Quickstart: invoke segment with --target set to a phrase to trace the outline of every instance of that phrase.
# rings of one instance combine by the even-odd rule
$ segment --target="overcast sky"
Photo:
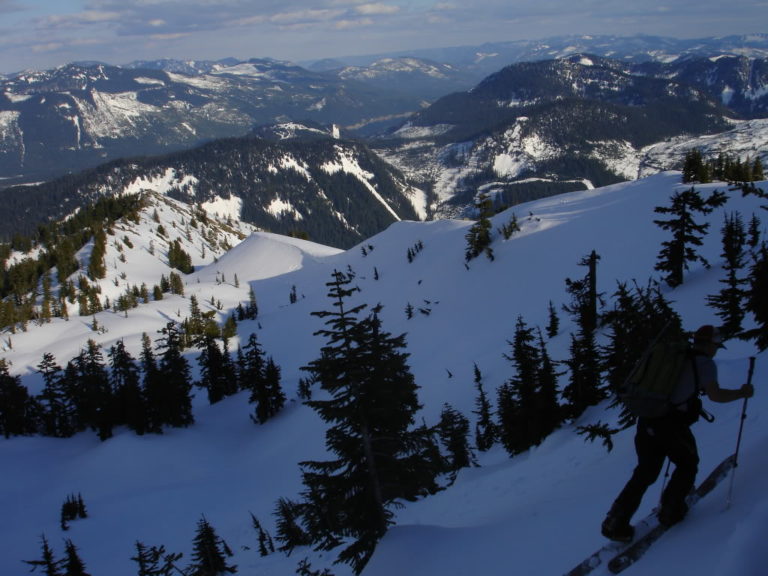
[[[0,0],[0,74],[31,68],[50,68],[76,60],[97,60],[121,65],[135,60],[166,58],[203,59],[268,57],[296,61],[423,48],[481,44],[487,42],[535,39],[567,34],[647,34],[689,38],[761,32],[768,32],[768,0],[383,0],[377,1],[355,0]]]

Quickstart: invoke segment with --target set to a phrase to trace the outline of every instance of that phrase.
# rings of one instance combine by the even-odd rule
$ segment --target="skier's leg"
[[[662,506],[659,515],[660,521],[667,525],[672,525],[682,520],[687,513],[688,509],[685,499],[694,487],[699,461],[698,451],[695,438],[688,426],[684,425],[678,425],[670,428],[668,435],[668,455],[675,468],[669,483],[662,496]]]
[[[635,440],[635,445],[638,462],[629,480],[614,502],[603,524],[603,534],[609,538],[620,539],[632,539],[632,533],[630,522],[632,517],[638,508],[648,487],[654,483],[660,474],[666,455],[661,439],[653,423],[641,420],[638,424]]]

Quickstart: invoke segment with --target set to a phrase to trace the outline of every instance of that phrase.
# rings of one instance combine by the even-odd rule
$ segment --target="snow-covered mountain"
[[[134,62],[122,67],[93,62],[73,64],[49,71],[27,71],[0,80],[0,185],[35,182],[96,165],[120,157],[155,154],[192,146],[209,139],[243,135],[256,125],[287,121],[337,124],[365,138],[401,125],[407,118],[442,96],[471,89],[485,78],[514,63],[567,59],[577,54],[590,54],[630,65],[645,66],[646,74],[674,76],[679,83],[718,89],[717,98],[745,117],[764,117],[764,65],[755,64],[768,55],[768,42],[763,34],[751,36],[689,40],[639,36],[630,38],[608,36],[555,38],[533,41],[502,43],[307,63],[306,67],[265,58],[244,61],[231,58],[217,61],[165,60]],[[691,65],[691,61],[713,59],[710,65]],[[654,116],[647,121],[654,123],[660,120]]]
[[[141,160],[119,161],[95,171],[37,187],[9,191],[8,217],[0,226],[0,236],[33,231],[41,219],[63,216],[63,197],[76,204],[106,186],[102,173],[108,172],[108,188],[117,192],[129,184],[124,178],[155,180],[170,171],[180,175],[170,183],[179,198],[207,203],[216,196],[243,198],[243,219],[282,234],[294,227],[307,228],[312,240],[345,247],[383,228],[359,222],[374,212],[345,210],[344,203],[367,195],[344,191],[345,185],[319,182],[317,171],[327,164],[344,165],[337,157],[354,158],[358,176],[364,172],[380,182],[378,192],[400,218],[433,216],[471,215],[478,192],[489,192],[499,205],[509,205],[554,193],[592,187],[680,167],[683,155],[696,146],[712,157],[722,153],[745,159],[766,158],[766,125],[762,118],[767,102],[765,60],[736,56],[679,59],[669,63],[647,62],[635,63],[589,55],[570,55],[564,58],[516,64],[489,76],[471,90],[442,97],[387,136],[371,141],[377,153],[406,176],[374,159],[360,144],[338,144],[332,136],[350,135],[347,129],[308,122],[281,122],[253,130],[254,137],[276,142],[266,148],[249,138],[212,143],[185,153]],[[281,87],[261,109],[252,95],[245,99],[260,112],[291,102],[308,102],[301,86],[314,85],[317,74],[285,63],[254,60],[211,63],[160,62],[154,66],[175,69],[188,65],[196,77],[163,70],[108,68],[101,64],[17,77],[4,92],[13,109],[1,114],[7,130],[0,129],[0,163],[9,162],[11,173],[16,173],[16,160],[34,156],[54,169],[58,162],[48,146],[59,146],[60,160],[129,154],[139,144],[143,155],[167,146],[189,145],[204,134],[192,126],[199,120],[205,125],[241,131],[254,118],[237,106],[245,92]],[[385,59],[366,68],[344,69],[356,82],[381,83],[375,91],[384,97],[393,86],[413,86],[447,75],[450,67],[402,58]],[[347,218],[351,234],[334,232],[316,210],[311,220],[298,204],[315,202],[320,190],[332,199],[333,209]],[[42,125],[22,130],[25,106],[40,107],[31,116],[59,126],[63,132]],[[301,216],[301,223],[292,222],[289,210],[275,222],[274,203],[288,201]],[[369,103],[354,114],[376,115]],[[46,140],[31,145],[30,132]],[[136,167],[145,167],[149,174],[137,174]],[[382,182],[395,182],[384,193]],[[304,171],[279,169],[299,165]],[[356,179],[365,188],[368,177]],[[322,115],[330,110],[324,102]]]
[[[366,66],[383,57],[415,57],[445,63],[475,75],[477,81],[513,63],[565,58],[574,54],[587,53],[634,63],[649,62],[672,62],[690,57],[710,57],[717,54],[729,54],[755,58],[768,58],[768,34],[758,34],[703,38],[677,38],[645,35],[621,36],[607,35],[569,35],[538,39],[486,43],[481,45],[455,46],[337,59],[351,65]]]
[[[231,206],[230,216],[271,232],[299,235],[333,246],[348,247],[386,228],[390,223],[402,219],[426,219],[427,201],[424,193],[410,185],[402,174],[380,159],[363,144],[339,138],[339,132],[306,124],[284,123],[255,132],[253,136],[218,140],[192,149],[162,156],[115,161],[76,175],[33,186],[17,187],[6,190],[7,217],[0,225],[0,238],[10,239],[16,233],[33,234],[40,223],[58,219],[103,197],[145,190],[160,191],[188,204],[225,203]]]
[[[680,169],[685,153],[698,146],[712,159],[721,153],[752,161],[757,157],[768,160],[763,108],[768,104],[766,60],[741,57],[687,58],[670,63],[637,63],[585,54],[573,54],[559,59],[534,61],[511,65],[489,76],[470,91],[447,95],[412,117],[376,145],[381,155],[436,196],[435,213],[454,216],[472,213],[474,196],[483,191],[496,196],[498,204],[505,205],[556,192],[606,184],[664,170]]]
[[[71,65],[47,71],[26,72],[0,82],[0,177],[8,183],[33,181],[83,169],[117,158],[161,153],[190,147],[211,139],[246,135],[254,126],[288,120],[317,122],[322,124],[361,125],[371,119],[398,118],[419,109],[424,96],[401,90],[381,90],[354,80],[344,80],[332,73],[316,73],[286,62],[261,59],[226,61],[199,67],[164,64],[170,69],[146,68],[125,68],[101,64]]]
[[[137,436],[123,428],[103,443],[90,431],[69,439],[22,437],[0,440],[0,510],[0,574],[27,574],[23,561],[40,558],[42,533],[59,558],[66,538],[73,541],[90,574],[135,575],[135,541],[185,554],[179,566],[189,563],[196,523],[204,516],[231,547],[239,574],[294,575],[303,559],[338,576],[352,574],[346,565],[333,565],[334,553],[301,548],[288,557],[278,552],[261,558],[251,513],[273,534],[276,499],[295,497],[302,489],[298,461],[327,458],[322,420],[296,397],[303,366],[317,357],[325,341],[314,333],[324,324],[312,312],[332,309],[326,284],[334,270],[353,271],[360,290],[351,303],[382,304],[382,327],[394,334],[406,333],[408,361],[419,388],[420,418],[433,426],[446,402],[475,423],[474,367],[480,368],[488,396],[515,373],[506,356],[518,316],[531,326],[545,326],[551,302],[558,308],[570,302],[564,279],[583,276],[579,262],[594,249],[599,255],[598,286],[610,310],[617,283],[655,278],[654,264],[666,233],[653,223],[655,206],[667,205],[671,194],[682,187],[679,173],[663,173],[639,180],[518,205],[492,218],[494,261],[481,257],[465,263],[469,221],[398,222],[352,249],[341,251],[296,239],[255,232],[225,254],[198,249],[204,236],[200,228],[180,224],[184,207],[157,195],[139,221],[122,223],[107,245],[108,276],[101,282],[104,292],[121,290],[124,283],[153,282],[169,268],[157,224],[185,239],[197,270],[184,278],[184,296],[167,296],[122,313],[101,312],[93,318],[58,319],[1,337],[1,355],[34,394],[43,386],[36,367],[45,351],[64,362],[78,354],[89,338],[106,348],[120,339],[137,357],[143,333],[151,334],[186,314],[194,294],[205,312],[222,322],[253,290],[258,300],[259,318],[240,322],[233,346],[255,332],[265,351],[279,364],[289,403],[284,411],[261,427],[252,422],[245,392],[210,406],[200,391],[194,401],[195,424],[188,429],[169,429],[162,435]],[[554,433],[539,446],[511,459],[499,445],[477,456],[477,466],[460,470],[456,482],[439,493],[396,509],[395,522],[381,542],[363,575],[420,574],[507,576],[511,570],[533,576],[563,574],[603,543],[598,524],[634,465],[631,429],[615,435],[612,452],[576,434],[576,426],[618,420],[606,401]],[[764,487],[768,433],[768,396],[763,388],[768,358],[750,343],[734,340],[716,357],[723,386],[734,388],[745,382],[749,356],[756,356],[755,396],[749,403],[731,504],[726,510],[727,482],[693,509],[686,522],[670,531],[628,574],[758,576],[768,560],[763,540],[768,520],[768,499]],[[718,321],[706,298],[719,291],[723,277],[720,231],[725,215],[737,211],[746,219],[760,217],[762,238],[766,239],[765,200],[733,190],[727,204],[701,219],[711,225],[700,251],[712,265],[690,269],[681,288],[663,291],[688,328]],[[709,406],[717,421],[694,425],[701,452],[701,477],[735,449],[742,403]],[[60,507],[69,494],[83,494],[89,515],[62,532],[59,523]],[[575,325],[562,311],[560,332],[546,343],[553,360],[567,360]],[[521,229],[506,240],[498,230],[516,214]],[[649,491],[640,513],[650,511],[658,496],[658,485]],[[196,349],[185,352],[197,379]],[[696,186],[703,192],[729,189],[725,184]],[[409,318],[405,311],[409,304],[421,310]],[[561,388],[569,373],[562,364]],[[207,207],[211,217],[225,208]],[[87,261],[88,246],[78,256]]]

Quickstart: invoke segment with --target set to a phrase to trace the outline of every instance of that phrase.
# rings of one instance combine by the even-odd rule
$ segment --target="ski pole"
[[[670,475],[670,471],[671,461],[667,459],[666,469],[665,472],[662,483],[658,506],[660,510],[661,509],[663,497],[667,482]]]
[[[736,469],[738,466],[738,457],[742,436],[744,420],[746,419],[746,413],[748,398],[745,397],[743,402],[736,448],[734,455],[734,461],[730,484],[727,498],[726,509],[730,507],[731,503]],[[747,383],[751,385],[755,362],[755,357],[749,357],[749,365]]]

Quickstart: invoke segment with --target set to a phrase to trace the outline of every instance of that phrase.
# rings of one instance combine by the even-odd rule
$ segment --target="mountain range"
[[[187,75],[162,70],[125,68],[103,65],[70,65],[49,71],[24,73],[3,82],[0,88],[0,174],[12,184],[20,174],[24,181],[49,178],[57,174],[75,171],[113,159],[154,154],[187,148],[210,139],[246,135],[254,126],[286,119],[311,120],[323,123],[356,124],[365,118],[403,114],[414,109],[414,102],[404,102],[402,97],[379,91],[352,81],[343,82],[331,75],[323,75],[283,62],[253,60],[228,66],[218,66],[210,73]]]
[[[724,94],[732,111],[752,117],[765,111],[764,103],[751,110],[749,104],[761,99],[765,80],[762,61],[768,53],[766,36],[734,37],[693,41],[651,37],[626,38],[606,36],[553,38],[545,41],[501,43],[423,53],[417,57],[399,54],[356,60],[308,63],[304,66],[267,59],[204,61],[163,60],[134,62],[122,67],[93,62],[77,63],[46,71],[25,71],[0,80],[0,177],[5,184],[46,179],[120,157],[152,154],[188,147],[212,138],[245,135],[255,126],[288,120],[335,124],[365,137],[402,124],[409,116],[445,95],[470,90],[489,76],[515,63],[565,59],[577,53],[610,58],[625,66],[637,66],[636,73],[678,79],[720,101]],[[738,56],[738,62],[719,56]]]
[[[444,50],[443,61],[389,54],[373,59],[295,64],[264,59],[209,62],[165,60],[137,62],[121,67],[91,62],[75,64],[48,71],[27,71],[3,80],[0,89],[0,182],[4,182],[6,217],[0,228],[0,239],[33,232],[39,223],[56,219],[100,194],[119,194],[136,183],[165,182],[164,191],[193,202],[210,202],[222,197],[242,204],[240,217],[271,231],[303,233],[320,242],[344,248],[402,218],[473,217],[478,193],[490,194],[497,208],[556,193],[604,185],[678,167],[688,150],[699,147],[710,159],[724,153],[746,161],[766,157],[768,92],[765,36],[683,41],[651,37],[622,38],[606,36],[555,39]],[[344,157],[357,167],[330,174],[322,166],[345,165]],[[320,199],[323,207],[308,220],[306,208]],[[45,184],[13,188],[11,184],[43,179]],[[366,204],[378,194],[384,203]]]
[[[723,153],[746,158],[766,157],[764,123],[768,79],[766,61],[736,56],[685,59],[668,64],[653,62],[633,63],[581,54],[558,59],[513,64],[488,77],[470,91],[454,93],[436,101],[376,145],[383,156],[437,196],[442,213],[471,215],[472,200],[480,190],[499,198],[501,206],[531,198],[530,194],[545,194],[620,181],[658,170],[680,168],[684,150],[699,147],[702,136],[719,142],[718,147],[706,146],[711,156]],[[670,152],[671,141],[677,142],[676,153],[662,160],[660,148]],[[743,142],[738,135],[749,131],[751,141]]]

